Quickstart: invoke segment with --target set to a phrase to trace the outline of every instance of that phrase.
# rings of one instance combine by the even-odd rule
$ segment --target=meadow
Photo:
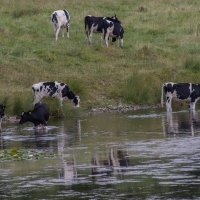
[[[1,0],[0,15],[0,103],[6,105],[6,114],[11,115],[19,115],[22,110],[28,110],[32,108],[33,98],[31,87],[34,83],[45,81],[55,81],[67,83],[72,91],[81,97],[81,110],[74,109],[72,102],[68,101],[62,109],[58,106],[58,101],[50,98],[43,100],[49,104],[52,116],[70,116],[93,108],[123,105],[150,105],[160,103],[161,87],[164,82],[185,82],[200,83],[200,35],[196,35],[197,26],[200,22],[200,1],[179,0],[175,1],[169,0],[139,0],[105,0],[97,1],[67,0],[49,1],[34,0],[30,1],[24,0]],[[89,14],[96,16],[111,16],[116,14],[123,26],[125,32],[123,47],[118,48],[116,43],[110,43],[108,49],[104,43],[100,41],[100,34],[93,34],[93,45],[86,44],[84,25],[84,17]],[[52,12],[61,9],[67,9],[71,16],[70,31],[70,37],[61,38],[61,31],[56,43],[50,16]]]

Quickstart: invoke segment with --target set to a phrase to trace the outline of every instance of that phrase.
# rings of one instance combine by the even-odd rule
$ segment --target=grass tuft
[[[14,10],[12,14],[13,18],[19,18],[25,16],[37,15],[39,12],[39,10],[35,8],[26,8],[24,9],[25,8],[21,9]]]
[[[191,71],[198,72],[200,71],[200,60],[192,58],[188,58],[190,59],[185,60],[183,64],[184,68]]]

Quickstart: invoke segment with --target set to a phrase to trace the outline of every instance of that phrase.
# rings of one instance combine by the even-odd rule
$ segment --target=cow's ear
[[[3,109],[7,108],[5,107],[7,106],[3,106]]]

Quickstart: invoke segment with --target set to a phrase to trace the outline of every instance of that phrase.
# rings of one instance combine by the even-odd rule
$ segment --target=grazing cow
[[[5,110],[6,106],[2,105],[0,105],[0,131],[1,129],[2,118],[3,118],[5,114]]]
[[[121,42],[121,46],[123,46],[123,40],[124,30],[121,24],[121,23],[115,21],[111,21],[106,18],[104,18],[102,24],[102,35],[105,40],[107,46],[108,48],[108,40],[109,36],[113,38],[112,42],[113,41],[114,41],[118,40],[118,46],[119,48],[119,39]]]
[[[56,39],[57,42],[58,38],[58,35],[61,28],[62,30],[62,37],[64,37],[64,29],[65,27],[67,32],[67,36],[69,39],[69,34],[70,20],[70,16],[68,11],[66,10],[56,10],[58,11],[54,11],[51,15],[51,19],[55,35]]]
[[[94,33],[102,33],[102,25],[103,19],[109,19],[110,21],[114,21],[120,23],[120,22],[116,16],[117,15],[110,17],[97,17],[89,15],[88,14],[85,18],[85,31],[86,39],[87,43],[92,44],[92,34]],[[102,42],[102,34],[101,34],[101,38],[100,38]]]
[[[75,105],[75,107],[79,107],[80,99],[78,95],[74,95],[74,94],[70,89],[67,84],[56,82],[40,82],[38,83],[37,83],[32,86],[32,90],[34,94],[34,105],[38,102],[44,97],[47,96],[52,96],[53,98],[57,98],[60,100],[60,104],[62,107],[62,102],[64,99],[68,99],[72,101]]]
[[[27,111],[29,112],[22,111],[21,116],[21,120],[20,118],[19,124],[22,124],[27,122],[31,122],[33,123],[35,127],[39,125],[42,125],[47,126],[47,122],[49,118],[49,111],[47,105],[45,103],[39,102],[40,103],[36,103],[33,110]]]
[[[195,105],[198,100],[199,100],[200,96],[200,84],[184,83],[179,83],[167,82],[162,85],[161,104],[163,107],[163,90],[164,90],[166,97],[166,107],[167,111],[172,111],[171,104],[172,99],[174,98],[174,100],[179,101],[188,101],[190,102],[189,107],[190,110],[195,110]]]

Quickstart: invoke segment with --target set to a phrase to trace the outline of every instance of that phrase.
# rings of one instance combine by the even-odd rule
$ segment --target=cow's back
[[[49,117],[50,113],[49,115],[49,110],[46,104],[41,102],[37,103],[36,103],[32,112],[32,115],[36,118],[44,117],[45,121],[48,121]]]

